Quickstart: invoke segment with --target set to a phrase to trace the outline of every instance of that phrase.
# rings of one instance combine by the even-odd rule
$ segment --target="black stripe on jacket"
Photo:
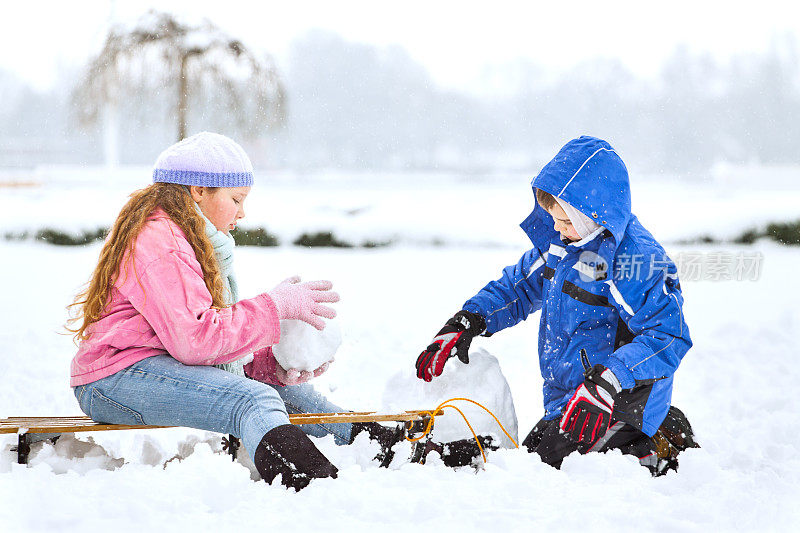
[[[565,279],[562,286],[562,292],[563,292],[576,300],[589,305],[607,307],[612,307],[609,303],[607,297],[596,295],[579,287]]]

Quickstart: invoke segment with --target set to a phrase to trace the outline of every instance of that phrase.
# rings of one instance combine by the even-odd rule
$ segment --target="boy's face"
[[[557,203],[546,211],[550,214],[554,221],[554,229],[560,233],[563,239],[571,241],[577,241],[581,239],[580,235],[576,231],[567,215],[560,205]]]

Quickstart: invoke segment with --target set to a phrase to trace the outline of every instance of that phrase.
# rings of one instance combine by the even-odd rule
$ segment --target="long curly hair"
[[[191,246],[202,269],[205,284],[212,297],[212,306],[218,308],[226,307],[224,296],[224,285],[211,242],[205,233],[205,222],[196,209],[188,187],[183,185],[167,183],[156,183],[145,188],[134,192],[117,217],[103,246],[98,263],[88,283],[68,308],[74,315],[68,321],[66,329],[73,334],[76,342],[86,340],[89,336],[87,328],[102,317],[109,299],[111,289],[123,271],[126,277],[129,264],[133,266],[132,260],[136,238],[150,216],[156,209],[161,208],[183,232]],[[80,326],[73,328],[69,326],[76,323]]]

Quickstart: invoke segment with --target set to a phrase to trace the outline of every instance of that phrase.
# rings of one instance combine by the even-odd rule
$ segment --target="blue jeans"
[[[211,366],[186,366],[167,354],[147,358],[110,376],[73,388],[81,409],[95,421],[114,424],[180,426],[233,435],[240,438],[252,459],[263,435],[275,427],[289,423],[288,413],[323,412],[342,412],[341,408],[333,404],[307,384],[283,387],[270,385],[236,375]],[[307,434],[319,437],[332,434],[337,444],[349,444],[351,437],[351,424],[319,424],[299,426]]]

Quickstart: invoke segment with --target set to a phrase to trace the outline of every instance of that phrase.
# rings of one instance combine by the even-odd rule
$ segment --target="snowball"
[[[280,320],[281,333],[280,342],[273,346],[273,352],[278,363],[285,369],[293,369],[312,371],[326,363],[334,360],[334,356],[342,341],[341,330],[336,320],[326,320],[326,326],[321,332],[311,325],[299,320]]]
[[[510,388],[500,368],[498,360],[483,348],[469,352],[470,364],[463,364],[459,359],[454,357],[447,361],[441,376],[435,377],[429,384],[417,378],[413,372],[405,371],[398,373],[388,381],[384,395],[384,410],[408,410],[433,409],[442,402],[451,398],[462,397],[479,402],[494,413],[512,437],[518,442],[518,423]],[[495,436],[500,447],[513,448],[513,444],[491,416],[481,408],[469,402],[455,400],[453,404],[463,411],[476,433]],[[443,416],[436,417],[432,435],[434,441],[443,442],[473,438],[469,428],[457,411],[445,407]]]

